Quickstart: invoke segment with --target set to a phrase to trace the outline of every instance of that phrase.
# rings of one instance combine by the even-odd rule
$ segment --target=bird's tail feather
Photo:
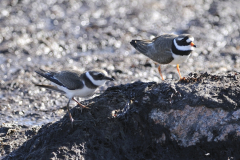
[[[59,89],[58,88],[58,87],[50,85],[47,85],[37,84],[33,82],[32,82],[34,85],[40,87],[53,90],[61,93],[65,93],[65,92]]]
[[[153,41],[145,40],[132,40],[130,43],[135,49],[144,54],[146,54],[148,51],[149,44],[153,43],[151,42]]]
[[[53,72],[42,70],[44,69],[39,68],[39,70],[35,71],[36,73],[44,77],[48,76],[53,74]]]

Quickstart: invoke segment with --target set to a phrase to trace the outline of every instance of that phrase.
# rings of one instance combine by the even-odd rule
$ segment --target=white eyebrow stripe
[[[195,38],[191,37],[187,39],[186,42],[189,43],[194,41],[194,39]]]
[[[89,72],[86,72],[86,75],[88,78],[94,85],[99,86],[103,85],[106,81],[107,80],[96,80],[91,76]]]

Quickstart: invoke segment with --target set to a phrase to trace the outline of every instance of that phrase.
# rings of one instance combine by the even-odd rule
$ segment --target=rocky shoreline
[[[84,109],[82,113],[79,106],[74,107],[71,111],[73,118],[80,121],[75,123],[72,129],[67,113],[61,120],[54,123],[49,123],[39,128],[35,128],[27,129],[22,126],[2,126],[1,130],[5,135],[5,141],[10,143],[3,145],[5,153],[11,153],[3,159],[66,159],[70,158],[77,159],[147,159],[193,159],[197,157],[200,159],[238,159],[240,146],[239,132],[240,128],[239,122],[240,116],[240,73],[234,72],[226,76],[220,75],[212,75],[207,73],[201,74],[190,74],[185,80],[179,81],[165,81],[162,83],[149,82],[149,83],[139,81],[123,85],[110,87],[101,95],[89,100],[85,101],[90,109]],[[13,137],[18,137],[15,141]]]

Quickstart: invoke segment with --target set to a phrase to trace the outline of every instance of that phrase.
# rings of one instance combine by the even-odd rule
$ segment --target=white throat
[[[90,72],[86,72],[86,75],[89,79],[94,85],[99,86],[103,85],[106,81],[107,80],[96,80],[88,73]]]
[[[174,44],[177,49],[181,51],[185,51],[194,50],[195,48],[194,47],[190,45],[184,46],[180,46],[176,43],[176,39],[174,39]]]

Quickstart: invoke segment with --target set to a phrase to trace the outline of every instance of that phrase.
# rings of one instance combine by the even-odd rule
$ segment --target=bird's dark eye
[[[105,76],[102,74],[98,74],[98,78],[103,78]]]

